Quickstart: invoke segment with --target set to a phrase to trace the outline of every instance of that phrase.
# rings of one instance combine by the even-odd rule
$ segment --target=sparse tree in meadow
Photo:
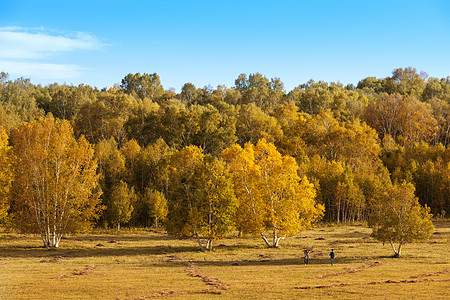
[[[51,116],[18,126],[12,135],[14,162],[13,197],[12,208],[13,226],[24,232],[35,232],[40,234],[45,247],[58,247],[61,239],[65,233],[90,228],[92,220],[98,217],[100,208],[99,206],[98,177],[96,173],[97,166],[91,145],[82,137],[76,140],[69,122],[55,120]]]
[[[169,191],[168,202],[169,212],[167,217],[166,226],[168,232],[180,236],[194,236],[197,240],[200,249],[203,249],[201,238],[206,238],[206,249],[211,249],[213,240],[224,235],[234,228],[233,220],[236,204],[232,186],[231,177],[224,162],[204,155],[201,149],[195,146],[188,146],[172,155],[169,168]]]
[[[315,202],[315,189],[304,176],[301,180],[297,174],[298,167],[293,157],[281,155],[273,144],[268,143],[263,138],[255,145],[247,143],[243,149],[237,144],[223,151],[222,157],[230,166],[233,177],[235,193],[238,199],[237,220],[238,229],[244,232],[260,234],[262,238],[268,247],[278,247],[279,241],[289,235],[311,227],[313,222],[321,217],[324,209],[322,205]],[[268,232],[274,239],[271,243],[266,236]]]
[[[196,193],[196,197],[202,200],[201,209],[203,215],[203,219],[199,227],[200,232],[207,238],[206,245],[206,249],[212,250],[213,245],[213,241],[224,236],[235,229],[235,214],[237,206],[237,200],[234,193],[232,181],[232,176],[227,165],[223,160],[209,156],[205,156],[202,166],[202,170],[198,180],[201,187]]]
[[[418,199],[414,194],[414,186],[409,183],[402,183],[387,186],[385,191],[372,201],[372,212],[369,219],[369,226],[373,228],[372,236],[383,243],[388,242],[391,244],[395,257],[400,257],[402,248],[405,243],[422,242],[427,240],[431,235],[434,229],[431,219],[430,209],[426,206],[424,207],[419,204]],[[398,243],[397,250],[394,243]]]

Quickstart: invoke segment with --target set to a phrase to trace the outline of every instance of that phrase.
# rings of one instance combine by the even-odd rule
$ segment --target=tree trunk
[[[402,240],[399,244],[398,249],[397,253],[398,251],[398,256],[399,258],[401,254],[401,250],[403,242]]]
[[[203,250],[203,246],[201,242],[200,238],[197,231],[195,231],[195,235],[198,243],[199,244],[199,248],[202,252]]]
[[[261,231],[260,230],[260,234],[262,238],[266,244],[269,248],[273,247],[272,245],[267,239],[264,235],[265,234]]]
[[[53,227],[52,238],[52,246],[54,247],[58,247],[56,246],[57,244],[56,229],[54,225]]]
[[[341,205],[341,201],[339,196],[339,200],[337,204],[337,223],[341,222],[340,221],[340,217]]]
[[[59,236],[55,239],[55,243],[54,246],[55,248],[59,247],[60,239],[61,241],[61,236],[57,235]]]
[[[212,250],[212,246],[213,242],[211,239],[208,239],[206,243],[206,249],[211,251]]]
[[[117,226],[117,230],[120,231],[120,221]]]
[[[278,239],[274,240],[274,244],[273,246],[274,248],[278,248],[279,242],[281,240],[285,238],[285,236],[281,237],[277,237],[277,238]]]
[[[44,233],[42,233],[41,236],[43,242],[44,248],[48,248],[49,247],[49,243],[47,238],[46,237]]]
[[[390,240],[390,243],[394,252],[394,257],[400,257],[402,244],[403,244],[403,241],[400,241],[398,248],[398,250],[395,249],[395,246],[392,240]]]

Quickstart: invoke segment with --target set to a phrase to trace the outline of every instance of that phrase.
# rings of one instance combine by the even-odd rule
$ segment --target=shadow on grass
[[[165,234],[144,236],[129,234],[122,234],[118,235],[108,234],[91,234],[84,236],[69,236],[62,239],[59,248],[44,248],[40,240],[35,236],[18,235],[6,237],[2,235],[2,240],[7,243],[0,243],[0,258],[37,258],[60,257],[66,258],[114,256],[122,257],[127,256],[160,255],[177,253],[196,252],[200,251],[194,239],[181,239]],[[262,249],[262,245],[255,245],[238,242],[231,245],[218,245],[216,249],[235,251],[250,249]],[[133,246],[132,242],[138,244]]]
[[[27,247],[0,247],[0,258],[35,258],[39,259],[48,258],[66,259],[92,257],[109,257],[114,258],[140,256],[159,256],[162,258],[157,261],[146,264],[148,266],[171,267],[187,262],[175,254],[190,253],[201,253],[193,241],[192,246],[174,246],[168,245],[128,247],[120,247],[120,245],[108,246],[98,246],[87,248],[64,247],[47,249],[42,247],[33,246]],[[303,265],[303,259],[300,254],[294,256],[278,258],[277,254],[267,252],[268,248],[252,245],[237,245],[225,246],[218,247],[222,250],[229,251],[251,250],[247,252],[245,259],[230,255],[230,259],[221,259],[219,260],[214,257],[215,253],[204,252],[205,256],[199,259],[189,260],[189,262],[198,264],[200,266],[233,266],[274,265]],[[337,257],[335,263],[336,265],[343,264],[357,263],[386,257]],[[312,265],[330,265],[330,260],[326,255],[318,257],[311,258],[309,264]],[[223,257],[225,253],[218,253],[218,257]]]
[[[124,232],[116,233],[92,233],[84,235],[67,235],[62,238],[62,242],[67,241],[97,242],[108,242],[112,241],[119,242],[136,242],[147,241],[151,242],[160,241],[169,241],[178,239],[174,237],[167,234],[168,233],[151,231],[145,234],[139,233],[134,234],[132,233],[122,233]]]
[[[450,219],[440,219],[438,220],[433,220],[433,224],[436,229],[445,229],[450,228]]]
[[[189,261],[196,264],[201,267],[202,266],[213,266],[217,267],[234,266],[238,267],[253,266],[277,266],[298,265],[307,268],[312,265],[328,265],[331,267],[330,259],[322,258],[310,259],[308,266],[304,264],[303,258],[298,257],[282,258],[270,257],[270,258],[262,256],[261,258],[253,259],[248,259],[214,260],[193,260]],[[347,258],[343,257],[338,260],[335,260],[334,267],[345,264],[365,263],[369,261],[377,260],[382,257],[369,257]]]
[[[122,248],[118,247],[110,248],[106,247],[76,248],[63,247],[59,248],[48,248],[38,247],[0,247],[0,257],[5,258],[37,258],[60,257],[68,259],[69,258],[92,257],[112,257],[116,256],[119,257],[126,256],[155,255],[159,255],[198,251],[198,247],[182,246],[152,246],[126,247]]]

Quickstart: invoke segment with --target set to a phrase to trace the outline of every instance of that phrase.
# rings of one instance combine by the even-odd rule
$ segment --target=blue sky
[[[45,1],[21,1],[3,0],[0,11],[0,70],[10,74],[10,78],[25,77],[44,85],[56,82],[77,85],[82,83],[101,88],[113,86],[129,73],[157,73],[165,89],[173,87],[179,92],[184,83],[191,82],[197,87],[224,85],[232,87],[239,74],[261,73],[269,78],[280,77],[288,91],[310,79],[354,84],[367,76],[388,77],[395,68],[412,66],[438,78],[450,76],[450,1],[383,1],[244,1],[175,1],[171,0],[125,1]]]

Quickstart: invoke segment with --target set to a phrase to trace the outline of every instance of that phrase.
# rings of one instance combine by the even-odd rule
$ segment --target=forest
[[[386,233],[378,225],[388,217],[378,209],[383,203],[392,208],[392,201],[409,201],[417,216],[449,217],[450,204],[450,78],[434,78],[411,67],[395,69],[389,78],[366,77],[355,85],[309,81],[287,92],[280,78],[267,78],[260,73],[239,75],[233,87],[220,86],[199,88],[190,83],[184,84],[180,93],[164,88],[158,74],[128,74],[116,86],[100,89],[86,85],[35,85],[25,78],[11,79],[5,72],[0,75],[0,223],[20,231],[40,233],[45,246],[57,247],[63,233],[87,230],[93,226],[107,228],[163,226],[168,232],[177,236],[194,236],[202,249],[201,238],[206,238],[206,248],[212,248],[212,241],[233,230],[260,235],[268,246],[276,247],[284,237],[310,227],[319,220],[332,223],[370,222],[381,237]]]

